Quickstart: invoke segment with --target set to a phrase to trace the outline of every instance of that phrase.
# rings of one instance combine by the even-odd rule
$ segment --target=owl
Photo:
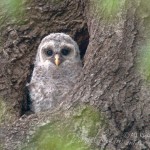
[[[69,35],[62,33],[51,33],[42,40],[38,48],[34,65],[34,67],[30,83],[28,84],[28,88],[30,96],[31,102],[30,109],[35,113],[48,110],[52,110],[62,103],[64,100],[67,93],[68,95],[70,91],[76,83],[78,77],[82,70],[82,62],[80,58],[80,53],[79,48],[77,44]]]

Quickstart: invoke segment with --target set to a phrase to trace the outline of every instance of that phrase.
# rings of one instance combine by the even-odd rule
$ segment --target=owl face
[[[40,44],[38,49],[37,58],[39,60],[36,60],[46,66],[48,65],[52,65],[58,67],[67,63],[73,63],[79,61],[80,59],[79,49],[77,44],[70,36],[63,33],[52,33],[44,38]]]

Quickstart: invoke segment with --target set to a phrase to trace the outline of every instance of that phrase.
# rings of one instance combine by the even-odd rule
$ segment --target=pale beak
[[[57,67],[58,65],[59,67],[60,61],[60,57],[57,53],[54,58],[55,58],[55,61],[54,61]]]

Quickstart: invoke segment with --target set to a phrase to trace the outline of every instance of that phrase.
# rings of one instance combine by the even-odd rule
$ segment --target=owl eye
[[[53,55],[53,51],[50,49],[48,50],[46,50],[47,57],[48,56],[52,56]]]
[[[67,48],[63,48],[61,51],[62,55],[66,56],[69,55],[70,51],[71,50]]]

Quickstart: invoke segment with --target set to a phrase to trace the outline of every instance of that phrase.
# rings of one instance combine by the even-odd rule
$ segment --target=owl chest
[[[31,81],[31,86],[30,91],[31,99],[34,101],[44,101],[42,100],[48,101],[52,100],[53,101],[63,99],[63,98],[72,88],[73,87],[76,80],[77,74],[77,70],[74,69],[74,70],[70,68],[69,70],[61,69],[57,69],[57,70],[52,69],[46,70],[42,68],[35,70]]]
[[[40,97],[44,99],[50,99],[48,98],[58,99],[62,98],[66,93],[68,93],[73,84],[71,82],[67,81],[54,80],[53,82],[48,80],[42,80],[44,81],[40,81],[35,84],[34,87],[35,88],[33,92],[31,93],[35,93],[39,96],[37,97]]]

